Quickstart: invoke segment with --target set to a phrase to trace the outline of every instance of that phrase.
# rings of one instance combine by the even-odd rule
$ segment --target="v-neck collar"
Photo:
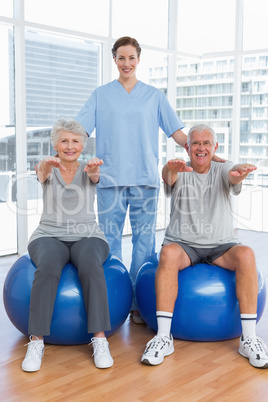
[[[140,86],[140,81],[137,81],[137,82],[129,93],[124,87],[118,80],[114,80],[114,82],[116,86],[120,91],[120,92],[126,96],[132,96],[136,92],[138,87]]]
[[[53,168],[55,169],[55,173],[57,176],[59,180],[64,187],[69,188],[74,182],[78,173],[78,172],[81,168],[81,161],[76,171],[71,183],[69,184],[66,183],[63,178],[59,169],[57,168]]]

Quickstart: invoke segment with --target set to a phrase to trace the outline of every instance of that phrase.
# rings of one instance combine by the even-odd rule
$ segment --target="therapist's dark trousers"
[[[35,240],[30,243],[28,247],[29,255],[36,266],[36,270],[31,293],[28,334],[40,336],[50,335],[50,328],[58,285],[62,270],[69,261],[77,268],[79,277],[83,291],[83,295],[87,314],[87,328],[89,333],[111,330],[106,284],[103,267],[103,264],[107,258],[109,253],[109,245],[103,240],[95,237],[89,238],[84,238],[75,242],[64,242],[55,238],[43,237]]]

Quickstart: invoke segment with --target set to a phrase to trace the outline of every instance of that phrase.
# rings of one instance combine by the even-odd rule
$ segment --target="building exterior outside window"
[[[256,230],[268,230],[268,219],[266,206],[268,202],[268,60],[268,56],[263,54],[255,54],[249,57],[244,57],[242,67],[241,90],[240,128],[239,139],[239,159],[233,162],[240,163],[252,163],[258,166],[258,173],[249,175],[243,186],[244,190],[239,198],[237,219],[238,227]],[[186,132],[192,125],[203,122],[213,127],[217,134],[219,145],[217,154],[226,159],[230,159],[233,136],[233,129],[234,107],[233,103],[234,93],[234,60],[231,56],[223,59],[202,60],[197,63],[183,59],[178,60],[177,67],[176,109],[185,125]],[[159,76],[155,79],[154,72],[151,70],[151,84],[161,88],[166,81],[166,76],[163,76],[162,83],[159,84]],[[187,157],[180,147],[176,147],[176,158]],[[165,155],[165,146],[161,153]]]
[[[223,153],[220,155],[228,159],[232,137],[233,99],[233,79],[234,75],[233,68],[233,58],[207,61],[195,63],[191,61],[179,60],[178,65],[176,110],[187,128],[196,123],[203,122],[212,126],[217,131]],[[256,55],[244,59],[241,87],[241,113],[240,136],[240,163],[247,162],[268,167],[268,56],[262,55]],[[157,70],[157,81],[151,70],[151,84],[163,88],[159,84],[159,70]],[[166,76],[162,76],[162,82],[166,82]],[[178,147],[177,155],[183,154]],[[229,139],[226,143],[225,135]]]

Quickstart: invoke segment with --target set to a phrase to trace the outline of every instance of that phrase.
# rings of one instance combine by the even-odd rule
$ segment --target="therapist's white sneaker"
[[[141,317],[139,313],[138,314],[134,312],[136,311],[131,311],[130,313],[130,317],[135,324],[146,324],[142,317]]]

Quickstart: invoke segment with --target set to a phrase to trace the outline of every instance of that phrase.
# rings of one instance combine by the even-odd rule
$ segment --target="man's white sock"
[[[157,335],[161,336],[165,336],[170,337],[170,332],[173,314],[174,313],[168,312],[158,311],[156,312],[157,318],[158,330]]]
[[[256,337],[256,322],[257,314],[241,314],[241,315],[242,335],[244,340],[247,337]]]

